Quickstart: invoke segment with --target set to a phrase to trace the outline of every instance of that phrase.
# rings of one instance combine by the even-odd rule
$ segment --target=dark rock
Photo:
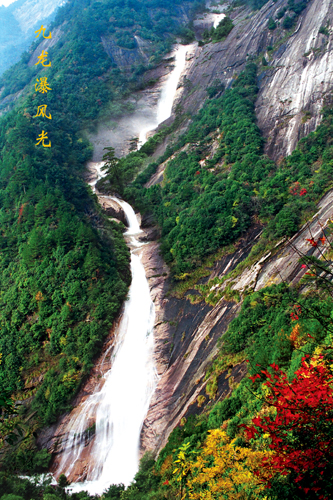
[[[138,236],[139,241],[146,242],[158,240],[160,237],[161,236],[160,231],[157,227],[151,227],[147,229],[146,228],[144,236]]]
[[[142,229],[147,228],[154,225],[155,222],[153,214],[150,212],[148,212],[142,215],[141,226]]]
[[[128,227],[128,222],[125,213],[121,207],[121,206],[114,202],[108,198],[106,198],[100,197],[100,202],[102,206],[103,210],[104,213],[109,217],[111,217],[120,221],[127,227]]]

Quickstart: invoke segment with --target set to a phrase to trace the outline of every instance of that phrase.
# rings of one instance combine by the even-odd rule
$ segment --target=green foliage
[[[105,163],[102,169],[105,172],[109,182],[116,193],[123,194],[124,186],[124,178],[123,171],[120,166],[120,160],[115,157],[115,151],[113,147],[108,147],[103,149],[108,151],[103,155],[102,161]]]
[[[282,25],[284,29],[288,30],[292,28],[295,23],[296,18],[295,16],[291,17],[290,16],[286,16],[283,21]]]
[[[268,29],[271,31],[275,30],[277,26],[273,18],[269,18],[268,23]]]
[[[93,363],[125,298],[130,281],[129,254],[119,226],[103,219],[94,197],[82,178],[85,164],[91,158],[92,148],[79,132],[109,108],[115,115],[124,111],[119,101],[144,84],[144,70],[156,64],[170,47],[180,28],[180,14],[185,5],[179,0],[143,0],[131,2],[84,0],[66,3],[59,11],[51,28],[53,35],[59,29],[62,34],[58,42],[48,50],[52,67],[29,66],[30,54],[23,54],[21,61],[7,71],[1,79],[1,99],[26,87],[22,98],[14,103],[15,109],[0,119],[0,217],[1,231],[0,254],[0,351],[2,358],[0,374],[0,387],[24,402],[24,413],[37,413],[28,424],[36,427],[54,422],[59,413],[70,409],[70,402]],[[45,470],[50,456],[43,450],[37,453],[32,437],[9,461],[12,467],[23,470]],[[123,192],[122,172],[111,150],[107,154],[108,179],[113,191]],[[101,42],[101,37],[117,48],[126,60],[127,52],[135,49],[137,64],[129,68],[117,67],[112,52],[108,53]],[[129,174],[139,168],[148,151],[155,148],[164,137],[163,132],[145,145],[139,155],[126,160]],[[147,56],[152,58],[148,66],[143,66],[137,51],[135,35],[147,40]],[[43,96],[35,94],[36,77],[46,77],[52,90]],[[53,115],[50,121],[36,116],[37,106],[41,104],[41,98]],[[52,144],[50,148],[36,147],[36,139],[44,128]],[[186,4],[191,16],[203,7],[202,3],[189,0]],[[43,38],[33,44],[32,50],[38,50]]]
[[[277,12],[277,18],[278,20],[282,18],[285,14],[287,10],[287,8],[285,7],[281,9]]]
[[[63,34],[59,42],[49,50],[49,57],[52,62],[52,68],[44,68],[40,65],[28,66],[29,54],[25,53],[17,64],[5,72],[0,79],[1,97],[5,97],[21,90],[37,76],[47,76],[52,83],[52,92],[44,96],[55,114],[61,96],[61,105],[65,106],[73,124],[83,119],[90,122],[98,117],[111,101],[127,95],[142,84],[144,77],[138,78],[137,67],[132,68],[132,72],[126,71],[122,64],[127,58],[126,51],[136,51],[138,46],[135,35],[147,41],[147,55],[151,61],[150,66],[158,63],[172,45],[172,37],[179,34],[180,30],[185,30],[188,39],[190,31],[180,25],[183,3],[179,0],[142,0],[125,4],[116,0],[108,0],[103,2],[86,0],[82,2],[69,2],[59,9],[51,27],[53,31],[60,28]],[[122,49],[126,49],[119,68],[112,52],[108,55],[101,42],[101,37]],[[203,8],[202,3],[192,0],[187,0],[186,5],[191,18]],[[32,46],[35,50],[43,40],[39,38]],[[141,58],[136,55],[137,65],[142,64]],[[141,73],[148,68],[147,64]]]
[[[296,150],[277,167],[263,152],[263,140],[256,124],[254,105],[257,90],[254,64],[234,80],[232,88],[226,90],[222,96],[208,99],[185,134],[159,160],[138,176],[130,189],[125,189],[125,195],[142,210],[152,210],[162,230],[162,251],[167,262],[171,264],[175,275],[186,273],[201,265],[206,256],[233,242],[250,226],[253,216],[257,215],[267,225],[264,235],[269,240],[292,235],[296,232],[305,218],[312,214],[315,209],[315,202],[333,182],[332,148],[328,139],[333,132],[332,119],[332,108],[323,110],[323,121],[316,131],[300,141]],[[158,163],[164,162],[173,154],[174,158],[168,161],[164,173],[164,183],[144,190],[143,185],[156,170]],[[218,141],[218,147],[213,158],[207,159],[212,138]]]
[[[328,27],[328,25],[324,26],[321,26],[319,30],[319,33],[324,35],[328,37],[329,37],[330,33]]]
[[[34,404],[44,422],[53,421],[58,412],[65,409],[70,398],[77,389],[83,374],[87,372],[124,299],[129,281],[128,252],[119,229],[114,225],[109,235],[97,232],[88,214],[95,210],[87,189],[78,173],[82,169],[84,160],[90,157],[90,149],[78,136],[65,116],[57,116],[48,126],[54,145],[47,152],[34,146],[39,124],[31,118],[35,108],[35,97],[26,100],[24,111],[19,109],[2,119],[2,154],[0,168],[0,196],[3,209],[0,215],[2,232],[0,268],[2,273],[1,288],[1,320],[0,348],[3,358],[0,375],[0,385],[15,391],[30,392],[24,388],[25,380],[34,367],[33,353],[39,352],[44,364],[43,384],[38,388]]]
[[[282,328],[286,337],[291,330],[291,321],[287,312],[290,304],[296,300],[296,293],[283,284],[277,286],[267,287],[245,298],[239,315],[230,325],[223,339],[223,350],[227,353],[236,353],[244,350],[256,352],[257,346],[261,345],[260,350],[267,358],[265,366],[270,362],[277,362],[277,359],[270,359],[271,354],[268,348],[265,349],[267,342],[271,343],[271,339],[274,332],[277,336]],[[284,365],[279,358],[279,365]],[[279,356],[279,352],[273,355]]]
[[[156,464],[157,470],[161,468],[164,462],[169,455],[176,457],[176,452],[179,447],[186,442],[190,442],[194,446],[200,446],[207,436],[207,423],[206,421],[195,416],[190,416],[182,427],[176,427],[171,433],[169,437],[168,442],[164,449],[159,454]]]
[[[216,79],[215,79],[210,87],[206,87],[208,88],[206,90],[209,98],[213,98],[214,97],[218,94],[225,91],[225,86],[220,80]]]
[[[213,42],[217,42],[222,40],[226,38],[232,30],[234,26],[234,25],[231,19],[227,16],[220,21],[218,25],[211,34],[212,40]]]
[[[242,406],[242,401],[237,397],[231,397],[229,398],[217,403],[213,408],[209,414],[208,421],[208,425],[209,429],[219,428],[223,423],[224,421],[229,419],[229,418],[234,416],[240,410]]]

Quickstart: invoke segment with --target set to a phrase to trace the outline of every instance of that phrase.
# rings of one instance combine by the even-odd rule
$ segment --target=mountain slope
[[[142,35],[154,41],[154,47],[149,46],[149,54],[160,58],[170,45],[175,32],[181,30],[182,18],[176,18],[171,2],[167,5],[157,1],[151,4],[148,16],[145,2],[137,2],[120,12],[118,0],[101,3],[87,0],[83,2],[71,2],[59,10],[51,29],[54,36],[50,42],[38,39],[23,59],[7,71],[2,80],[1,93],[7,113],[1,119],[1,148],[0,185],[2,238],[1,245],[1,320],[0,341],[2,357],[0,376],[2,391],[13,396],[21,405],[18,420],[29,422],[15,452],[6,458],[8,466],[27,471],[45,469],[51,457],[42,451],[38,455],[33,431],[55,421],[58,414],[67,410],[82,381],[87,375],[124,301],[130,281],[129,253],[122,236],[123,226],[105,219],[83,177],[86,162],[91,158],[91,147],[79,130],[105,112],[112,113],[113,106],[122,112],[122,101],[140,82],[142,58],[137,58],[134,65],[123,71],[108,55],[102,43],[103,36],[112,38],[115,47],[131,50],[139,22]],[[34,64],[36,52],[47,49],[52,65],[49,69]],[[47,77],[51,91],[39,96],[35,89],[36,78]],[[38,147],[35,140],[44,128],[52,145],[48,148]],[[35,112],[40,104],[46,104],[53,117],[48,122]]]
[[[33,0],[17,0],[8,7],[0,6],[0,24],[1,28],[0,37],[0,75],[7,69],[19,60],[23,52],[28,49],[35,37],[34,31],[40,28],[41,24],[48,28],[55,15],[57,9],[65,3],[65,0],[38,0],[37,2]]]
[[[332,88],[333,49],[330,28],[324,34],[319,31],[327,25],[332,16],[332,4],[327,0],[312,0],[308,2],[306,8],[299,14],[290,28],[285,30],[282,26],[285,18],[293,15],[293,11],[286,10],[282,18],[277,18],[278,13],[287,8],[288,4],[286,0],[268,1],[259,12],[252,13],[246,8],[235,9],[231,14],[235,27],[225,41],[217,44],[209,44],[197,49],[196,60],[187,75],[187,81],[193,91],[189,95],[185,93],[180,103],[185,111],[196,112],[206,97],[206,88],[211,86],[216,79],[228,87],[233,80],[235,73],[239,73],[250,60],[260,63],[260,75],[258,81],[259,91],[256,107],[259,127],[267,141],[266,151],[271,158],[277,159],[291,153],[300,139],[315,129],[321,120],[321,109]],[[273,31],[268,28],[269,19],[276,19],[276,27]],[[262,57],[266,58],[268,66],[261,66]]]

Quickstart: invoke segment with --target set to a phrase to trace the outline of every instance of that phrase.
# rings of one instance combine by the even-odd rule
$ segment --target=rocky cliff
[[[50,23],[59,7],[65,4],[67,0],[17,0],[8,7],[0,6],[0,23],[1,27],[0,38],[0,75],[13,64],[19,60],[22,53],[28,49],[35,36],[34,31],[40,28],[41,24],[47,27]]]
[[[206,89],[217,79],[228,86],[250,59],[260,63],[262,57],[266,57],[269,66],[261,66],[259,77],[259,93],[256,106],[259,126],[267,140],[266,152],[273,158],[277,159],[291,152],[299,139],[315,129],[321,118],[320,112],[326,96],[332,88],[333,50],[331,28],[324,34],[319,33],[320,28],[325,26],[333,14],[333,6],[329,0],[312,0],[298,18],[296,26],[288,32],[279,26],[273,31],[268,30],[268,20],[272,18],[276,19],[276,14],[288,4],[286,0],[270,1],[256,14],[245,8],[236,10],[231,14],[235,27],[225,41],[196,48],[194,63],[186,74],[186,85],[192,91],[183,93],[180,102],[184,110],[192,113],[196,112],[207,95]]]
[[[291,32],[287,33],[279,26],[271,32],[267,26],[268,20],[287,4],[286,0],[269,1],[257,14],[240,7],[231,14],[235,27],[225,41],[200,47],[196,43],[192,46],[174,107],[179,103],[185,112],[196,113],[207,96],[206,89],[217,79],[228,86],[249,60],[261,61],[264,56],[269,64],[260,66],[258,99],[256,105],[259,126],[267,140],[266,150],[271,157],[277,160],[294,149],[299,138],[314,130],[320,121],[320,110],[331,89],[331,73],[333,69],[331,34],[320,34],[319,30],[333,14],[329,0],[311,0]],[[187,415],[200,411],[210,401],[206,391],[208,381],[205,376],[207,368],[218,352],[216,344],[240,309],[240,303],[222,297],[213,308],[204,302],[191,303],[187,298],[176,298],[170,294],[171,285],[168,269],[159,253],[158,231],[148,225],[143,256],[143,260],[156,310],[155,334],[156,342],[156,362],[159,380],[141,435],[142,452],[149,449],[157,452],[164,446],[171,431]],[[333,194],[329,191],[318,204],[318,214],[290,242],[282,241],[269,253],[231,279],[214,288],[217,294],[228,286],[241,294],[246,288],[256,290],[281,280],[297,282],[304,272],[298,262],[300,252],[309,254],[318,251],[306,244],[306,238],[319,235],[328,219],[333,217]],[[208,283],[211,278],[223,278],[248,256],[262,229],[257,223],[238,244],[234,252],[224,256],[209,269],[202,283]],[[220,373],[215,401],[226,396],[247,371],[243,362],[229,366],[229,372]],[[68,414],[56,430],[40,436],[40,444],[54,451],[57,439],[62,436],[64,427],[68,421]],[[98,156],[108,135],[107,126],[94,138]],[[122,134],[122,127],[117,137],[119,152],[126,150],[126,139],[130,137]],[[123,58],[125,54],[115,51],[109,41],[103,40],[104,47],[115,58]],[[87,383],[74,403],[79,402],[94,386]],[[150,184],[163,181],[163,164]],[[196,24],[197,30],[210,26],[211,20],[203,19]],[[138,41],[135,57],[145,57],[145,50]],[[135,101],[136,105],[143,99],[150,98],[142,94]],[[112,216],[120,218],[113,209]],[[125,128],[127,116],[121,124]],[[154,86],[152,92],[158,91],[158,86]],[[132,56],[127,54],[129,65]],[[56,457],[55,466],[60,457]]]

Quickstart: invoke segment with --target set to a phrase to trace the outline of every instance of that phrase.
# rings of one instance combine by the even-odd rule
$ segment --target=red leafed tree
[[[262,373],[267,379],[265,384],[270,390],[270,394],[267,398],[267,403],[277,408],[275,417],[259,417],[252,419],[252,426],[244,426],[249,439],[258,434],[270,434],[270,448],[276,453],[271,457],[267,457],[264,461],[263,466],[270,469],[273,474],[290,475],[292,479],[304,493],[322,499],[331,498],[330,494],[333,484],[332,476],[333,464],[333,375],[329,364],[323,362],[319,364],[308,357],[303,358],[301,367],[295,374],[293,381],[289,382],[285,373],[281,371],[276,364],[271,365],[272,373],[262,369]],[[257,374],[252,379],[263,377]]]

